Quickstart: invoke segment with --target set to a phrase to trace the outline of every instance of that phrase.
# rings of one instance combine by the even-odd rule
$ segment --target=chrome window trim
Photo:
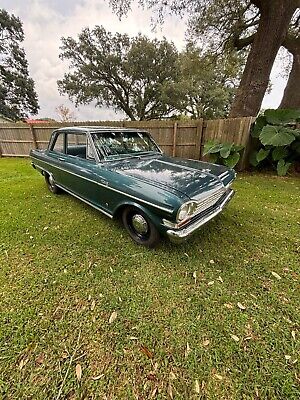
[[[102,184],[98,182],[77,174],[73,172],[67,170],[61,167],[59,167],[48,162],[43,160],[37,160],[55,168],[71,174],[80,178],[84,179],[100,186],[111,190],[124,195],[138,201],[143,203],[154,207],[167,212],[171,214],[173,213],[173,207],[172,209],[164,207],[159,206],[155,204],[142,199],[136,197],[127,193],[111,187],[105,184]],[[41,166],[40,169],[44,169]]]

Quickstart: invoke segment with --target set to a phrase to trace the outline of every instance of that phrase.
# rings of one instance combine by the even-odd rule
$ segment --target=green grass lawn
[[[177,246],[165,241],[156,250],[149,250],[134,244],[118,222],[112,221],[88,206],[66,194],[56,196],[48,192],[42,176],[30,167],[30,160],[0,159],[0,313],[0,399],[185,399],[299,399],[300,395],[300,308],[299,274],[300,270],[300,180],[296,177],[279,178],[271,175],[240,174],[235,183],[236,195],[225,211],[198,232],[190,241]]]

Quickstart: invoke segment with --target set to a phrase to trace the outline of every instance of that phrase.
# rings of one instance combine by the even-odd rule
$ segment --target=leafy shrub
[[[296,128],[298,122],[300,122],[300,110],[277,109],[279,110],[268,109],[264,113],[264,115],[259,116],[256,120],[251,133],[252,137],[256,138],[258,142],[258,149],[252,153],[250,157],[250,163],[255,167],[266,164],[268,162],[276,168],[278,175],[282,176],[286,174],[295,161],[300,159],[300,130]]]
[[[203,156],[208,155],[211,162],[219,164],[225,165],[230,168],[234,168],[237,164],[240,159],[241,153],[245,146],[240,145],[236,145],[232,143],[218,143],[213,141],[209,141],[204,145],[204,149]]]

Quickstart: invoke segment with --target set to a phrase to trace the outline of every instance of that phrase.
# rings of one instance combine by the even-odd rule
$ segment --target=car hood
[[[223,166],[199,161],[174,158],[163,156],[157,156],[155,157],[148,157],[134,158],[120,161],[111,165],[111,169],[119,173],[148,183],[160,188],[163,188],[172,192],[176,191],[190,198],[195,198],[205,192],[226,186],[234,179],[235,175],[234,171]]]

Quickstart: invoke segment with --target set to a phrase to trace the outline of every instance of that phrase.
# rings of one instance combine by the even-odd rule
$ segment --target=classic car
[[[230,187],[236,175],[234,170],[226,167],[201,161],[175,158],[164,155],[149,133],[141,130],[110,127],[67,127],[56,130],[52,133],[47,150],[32,150],[30,154],[32,159],[32,166],[42,173],[51,192],[55,194],[64,191],[87,203],[111,218],[120,218],[132,239],[137,243],[153,248],[160,240],[161,236],[167,236],[173,242],[182,242],[204,224],[220,213],[233,196],[234,192]]]

